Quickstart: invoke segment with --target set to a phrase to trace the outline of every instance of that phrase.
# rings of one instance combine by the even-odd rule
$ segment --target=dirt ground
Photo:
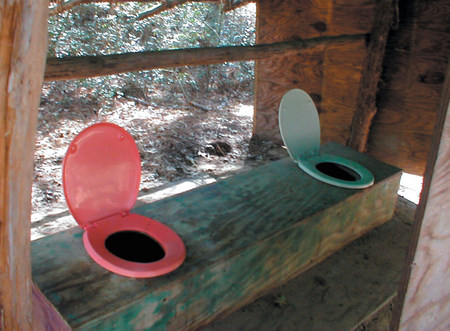
[[[90,125],[100,122],[111,122],[123,127],[133,136],[140,152],[142,170],[140,192],[144,192],[161,185],[187,178],[197,178],[205,174],[216,177],[232,172],[247,164],[277,158],[270,153],[272,143],[266,142],[255,144],[250,141],[252,130],[253,115],[252,96],[245,95],[238,99],[227,96],[215,95],[205,96],[204,100],[194,102],[196,106],[183,101],[183,96],[161,95],[162,104],[150,103],[144,100],[121,97],[114,98],[112,106],[106,110],[100,110],[95,101],[82,96],[85,91],[66,90],[62,85],[56,88],[48,85],[44,87],[39,113],[36,141],[34,179],[32,199],[32,221],[36,222],[48,215],[67,209],[62,188],[62,163],[69,144],[79,132]]]

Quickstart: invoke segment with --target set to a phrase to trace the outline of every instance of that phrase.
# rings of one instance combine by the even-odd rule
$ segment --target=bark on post
[[[45,75],[45,81],[87,78],[128,72],[193,65],[202,65],[238,61],[247,61],[278,56],[284,56],[304,50],[314,50],[322,49],[329,45],[339,45],[358,40],[362,40],[365,36],[364,34],[332,37],[320,37],[311,39],[250,46],[236,46],[199,48],[157,51],[150,51],[97,56],[90,56],[55,58],[48,58]]]
[[[381,0],[377,6],[375,22],[370,35],[370,39],[368,49],[368,53],[363,66],[363,71],[357,103],[357,108],[352,121],[350,137],[347,143],[347,145],[361,152],[365,152],[366,148],[372,121],[377,112],[376,103],[376,96],[378,88],[378,84],[382,70],[382,64],[385,52],[386,44],[393,20],[394,10],[394,0]]]
[[[37,113],[44,69],[47,43],[47,1],[39,0],[13,0],[0,2],[0,330],[32,330],[32,290],[30,252],[30,227],[31,191],[33,168],[33,155]]]

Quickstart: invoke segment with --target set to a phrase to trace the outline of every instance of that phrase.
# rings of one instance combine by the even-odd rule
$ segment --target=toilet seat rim
[[[340,156],[323,153],[322,154],[316,155],[306,158],[299,158],[296,162],[301,169],[314,178],[325,183],[335,186],[352,189],[360,189],[369,187],[373,185],[375,181],[374,177],[371,171],[364,166],[352,160]],[[321,163],[334,163],[346,167],[355,172],[361,177],[358,180],[352,181],[343,180],[327,175],[316,168],[316,166]]]
[[[184,261],[186,257],[186,249],[183,242],[176,232],[167,226],[155,220],[145,216],[131,213],[124,216],[122,221],[119,221],[113,217],[97,226],[91,227],[86,229],[83,234],[83,243],[86,250],[90,257],[98,264],[102,267],[112,272],[123,276],[137,278],[148,278],[166,274],[178,268]],[[125,231],[132,231],[139,232],[150,237],[158,243],[163,249],[165,254],[163,258],[154,262],[145,263],[128,261],[120,258],[108,251],[103,244],[110,235]],[[144,228],[129,222],[131,217],[138,223],[144,221],[146,226]],[[107,231],[101,232],[100,238],[94,236],[96,240],[94,242],[92,237],[95,231],[107,229]],[[165,240],[160,239],[162,235],[169,238]]]

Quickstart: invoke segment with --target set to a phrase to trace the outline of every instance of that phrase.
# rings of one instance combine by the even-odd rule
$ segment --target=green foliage
[[[255,34],[255,6],[252,4],[227,13],[223,12],[220,3],[188,3],[141,21],[135,20],[139,14],[153,8],[156,4],[128,3],[117,5],[98,3],[78,6],[71,10],[49,18],[49,43],[48,56],[56,57],[89,55],[199,47],[213,47],[229,45],[247,45],[254,44]],[[218,93],[251,93],[253,82],[253,62],[240,62],[206,66],[184,67],[167,70],[155,70],[144,72],[115,75],[81,80],[76,83],[92,93],[92,98],[101,100],[107,108],[113,97],[119,94],[127,94],[146,99],[152,99],[152,90],[164,88],[190,99],[202,94],[214,91]]]

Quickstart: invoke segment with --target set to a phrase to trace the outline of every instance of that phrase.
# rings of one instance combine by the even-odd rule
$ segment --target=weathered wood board
[[[364,190],[351,190],[334,187],[317,181],[305,174],[289,159],[284,159],[245,173],[178,195],[136,208],[135,212],[158,220],[174,229],[187,246],[187,259],[181,267],[168,275],[152,279],[135,279],[122,277],[109,272],[93,262],[84,250],[80,229],[73,229],[32,242],[33,278],[41,290],[73,328],[86,330],[137,329],[190,329],[208,322],[219,314],[236,309],[314,265],[359,236],[390,219],[395,205],[401,170],[337,144],[327,144],[321,149],[349,158],[362,164],[374,173],[376,184]]]
[[[448,38],[450,5],[448,1],[399,0],[398,28],[392,31],[387,46],[382,80],[377,100],[377,111],[369,136],[367,152],[374,157],[402,168],[407,172],[423,175],[433,132],[447,65],[450,46]],[[311,94],[319,109],[323,142],[334,141],[345,144],[350,134],[351,120],[355,114],[357,93],[360,82],[362,65],[367,54],[367,46],[363,43],[352,42],[337,48],[329,48],[313,52],[255,61],[255,111],[254,136],[280,141],[277,120],[277,111],[282,96],[288,89],[301,88]],[[257,4],[257,43],[277,42],[322,36],[369,33],[373,24],[376,1],[340,1],[260,0]]]
[[[255,72],[255,110],[254,135],[262,138],[280,141],[281,137],[278,128],[278,109],[281,98],[291,88],[301,88],[308,92],[312,97],[318,108],[321,124],[323,142],[333,141],[345,144],[349,136],[352,119],[355,112],[362,66],[368,50],[364,39],[357,41],[349,42],[338,47],[325,47],[320,50],[296,55],[282,56],[256,61]],[[278,1],[259,0],[257,4],[257,43],[265,43],[317,37],[321,36],[348,35],[369,33],[373,24],[376,1],[352,1],[348,0],[326,1],[276,0]]]
[[[362,323],[372,318],[377,311],[391,301],[396,295],[403,265],[409,244],[416,205],[399,196],[392,220],[371,231],[328,258],[324,261],[244,307],[223,318],[219,318],[197,331],[271,330],[283,331],[304,330],[388,330],[389,321],[371,328],[358,328]]]
[[[380,87],[378,102],[378,111],[373,123],[369,138],[368,153],[381,160],[399,166],[406,172],[423,175],[432,139],[440,97],[444,93],[443,86],[449,57],[450,43],[449,33],[450,23],[448,18],[450,14],[450,2],[445,0],[428,1],[424,0],[403,0],[399,2],[400,8],[399,27],[391,32],[388,42],[384,64],[383,83]]]
[[[415,219],[413,237],[410,244],[408,257],[405,263],[403,283],[400,287],[400,303],[397,308],[398,313],[393,320],[394,329],[399,326],[401,330],[450,330],[450,324],[450,229],[449,225],[450,207],[450,191],[449,187],[450,173],[450,78],[450,64],[447,68],[447,76],[445,84],[445,92],[441,99],[437,124],[426,172],[421,200]]]

